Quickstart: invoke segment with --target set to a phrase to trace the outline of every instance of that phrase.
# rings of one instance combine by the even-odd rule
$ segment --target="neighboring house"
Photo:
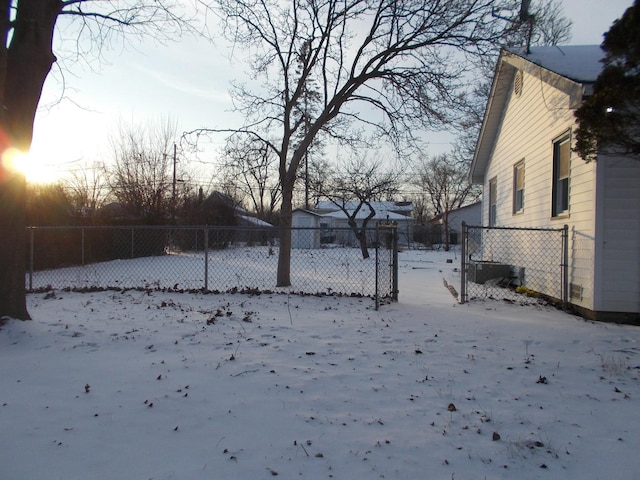
[[[479,201],[450,211],[448,216],[450,244],[454,245],[459,244],[461,237],[461,226],[463,221],[468,225],[478,226],[482,224],[482,203]],[[445,244],[445,231],[443,223],[443,217],[441,214],[431,218],[430,223],[438,227],[439,239],[436,243]]]
[[[565,47],[533,47],[528,55],[514,50],[503,50],[499,57],[491,92],[470,173],[473,183],[483,184],[482,225],[496,226],[569,228],[568,257],[568,301],[588,318],[630,322],[640,322],[640,160],[609,156],[601,151],[596,161],[587,163],[573,152],[576,123],[573,112],[590,93],[592,84],[601,70],[603,53],[599,46],[569,46]]]
[[[216,225],[234,225],[240,227],[263,228],[268,229],[273,228],[273,225],[254,216],[249,215],[247,211],[243,208],[229,195],[214,190],[204,201],[201,208],[210,219],[222,221],[220,223],[206,222],[207,224]]]
[[[411,217],[413,212],[413,206],[412,202],[406,201],[374,201],[370,203],[377,214],[381,215],[385,213],[393,213],[405,216],[406,217]],[[339,212],[340,209],[334,202],[327,200],[322,200],[317,203],[315,212],[321,214]],[[345,206],[347,211],[352,211],[358,206],[359,202],[355,201],[346,201]]]
[[[109,225],[138,225],[144,222],[140,216],[133,213],[134,209],[124,202],[119,202],[115,201],[106,204],[95,211],[96,224]]]
[[[413,206],[411,202],[379,201],[370,203],[375,212],[375,216],[368,222],[368,228],[373,232],[378,221],[389,221],[396,222],[398,226],[398,242],[402,245],[409,245],[412,241],[414,220],[412,216]],[[347,217],[343,211],[331,201],[319,201],[315,211],[323,217],[322,223],[327,227],[335,230],[335,242],[342,244],[358,244],[352,232],[348,231],[349,226]],[[362,221],[370,214],[370,208],[364,204],[356,216],[356,221],[360,227]],[[354,201],[345,203],[345,209],[349,212],[353,212],[359,203]]]
[[[273,244],[277,235],[277,231],[273,225],[258,218],[253,216],[247,215],[243,209],[237,209],[236,212],[237,229],[235,233],[234,241],[244,243],[251,245],[262,245]]]
[[[303,209],[295,209],[292,213],[292,226],[294,229],[292,232],[292,248],[297,249],[316,249],[321,247],[321,233],[320,228],[322,225],[322,216],[314,212]]]

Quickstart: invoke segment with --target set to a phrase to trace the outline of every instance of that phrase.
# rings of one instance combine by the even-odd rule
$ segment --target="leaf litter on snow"
[[[90,470],[93,478],[212,478],[293,478],[422,478],[426,470],[435,478],[631,478],[640,468],[634,445],[640,443],[636,422],[640,410],[637,359],[640,332],[634,327],[590,323],[547,307],[509,305],[496,301],[458,306],[442,285],[442,270],[452,284],[455,274],[439,252],[408,252],[399,254],[407,260],[400,277],[400,301],[375,311],[367,299],[187,294],[152,292],[57,292],[49,298],[36,294],[28,297],[34,322],[8,322],[0,327],[0,360],[5,368],[0,381],[0,420],[11,441],[0,453],[0,463],[7,478],[50,478],[51,463],[67,478],[78,478]],[[412,269],[418,262],[433,264],[434,268]]]

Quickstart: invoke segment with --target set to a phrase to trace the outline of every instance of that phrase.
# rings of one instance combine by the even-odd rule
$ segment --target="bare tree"
[[[299,169],[313,140],[322,133],[337,141],[352,142],[358,139],[357,125],[376,129],[379,135],[386,135],[399,145],[403,135],[417,125],[437,129],[451,120],[451,107],[459,104],[469,56],[485,53],[500,43],[511,26],[493,13],[510,2],[506,0],[462,0],[446,2],[439,0],[422,0],[365,2],[354,0],[218,0],[215,5],[224,23],[224,32],[248,57],[253,77],[264,81],[254,88],[247,84],[236,83],[234,97],[238,110],[245,114],[246,124],[236,129],[266,141],[278,157],[282,198],[280,221],[283,226],[291,226],[293,195]],[[278,287],[290,285],[291,232],[285,228],[281,230],[277,282]],[[312,83],[319,96],[316,111],[307,116],[299,116],[305,92]],[[382,113],[371,115],[362,113],[372,109]],[[277,143],[266,139],[278,137]]]
[[[103,174],[103,167],[96,163],[90,166],[86,166],[73,172],[70,177],[64,183],[66,189],[70,192],[69,195],[73,204],[76,209],[80,210],[82,217],[90,216],[103,205],[107,197],[107,187],[106,180]]]
[[[348,224],[359,243],[363,258],[369,258],[367,232],[368,224],[376,215],[376,202],[390,199],[398,190],[398,173],[384,167],[382,161],[370,161],[361,157],[356,157],[334,169],[332,175],[320,184],[320,195],[326,198],[345,214]]]
[[[413,206],[412,215],[417,225],[426,225],[432,216],[431,213],[431,203],[428,197],[424,192],[410,194],[410,200]]]
[[[414,184],[428,195],[434,214],[441,217],[444,229],[445,243],[445,250],[449,250],[450,246],[449,231],[449,212],[477,199],[481,193],[477,186],[472,185],[468,177],[468,170],[465,163],[461,163],[451,156],[444,154],[430,159],[424,159],[416,168]]]
[[[433,226],[429,221],[433,218],[431,202],[430,199],[426,193],[422,191],[417,191],[412,193],[407,197],[412,204],[412,216],[414,220],[413,235],[410,241],[418,242],[429,246],[434,243],[432,234]],[[439,239],[436,241],[439,243]]]
[[[175,140],[177,136],[177,129],[175,121],[168,119],[158,123],[145,126],[120,123],[118,130],[111,140],[113,151],[113,162],[105,166],[107,181],[113,196],[122,203],[130,215],[151,223],[165,223],[175,212],[175,195],[176,177],[174,173],[176,163]]]
[[[508,15],[515,9],[520,10],[516,18],[502,17],[506,20],[513,22],[517,27],[511,30],[505,41],[504,46],[521,46],[527,49],[532,45],[558,45],[571,39],[572,21],[563,16],[562,4],[560,0],[517,0],[511,0],[511,4],[503,6]],[[494,14],[501,16],[497,9]]]
[[[571,38],[572,21],[564,16],[561,0],[510,0],[503,12],[507,15],[512,12],[519,9],[519,15],[514,18],[504,17],[507,23],[512,22],[516,28],[511,28],[500,47],[520,47],[528,50],[531,45],[557,45],[568,42]],[[456,137],[452,154],[460,161],[471,163],[482,123],[486,106],[490,95],[492,81],[499,51],[497,47],[486,55],[477,58],[474,69],[477,73],[477,79],[474,83],[467,97],[466,113],[456,126]],[[496,10],[496,16],[501,14]]]
[[[74,224],[74,211],[69,197],[61,183],[51,184],[29,184],[27,187],[27,201],[26,216],[28,224],[34,226],[56,226]]]
[[[265,143],[254,137],[240,134],[229,136],[224,152],[225,156],[224,170],[226,178],[224,184],[235,186],[234,190],[240,191],[258,217],[267,221],[272,221],[280,200],[280,191],[277,172],[277,160],[273,151]]]
[[[0,102],[3,107],[0,111],[0,129],[3,133],[1,148],[5,160],[14,151],[28,152],[32,141],[34,119],[44,83],[57,59],[53,50],[54,36],[74,35],[76,39],[77,56],[81,57],[90,50],[99,54],[102,46],[120,35],[131,33],[138,36],[151,35],[160,39],[169,39],[180,33],[186,24],[182,16],[183,8],[179,1],[164,0],[0,0]],[[11,168],[9,162],[2,161],[0,165],[0,237],[6,247],[0,250],[0,317],[7,316],[28,320],[25,291],[25,247],[24,242],[26,182],[24,176]],[[56,26],[61,19],[61,27]]]
[[[333,173],[334,166],[327,161],[326,159],[321,157],[312,159],[305,170],[305,174],[300,176],[308,188],[309,193],[305,195],[304,205],[306,209],[309,204],[309,209],[313,210],[320,200],[322,196],[321,192],[325,189],[325,187]],[[301,206],[304,203],[300,202]]]

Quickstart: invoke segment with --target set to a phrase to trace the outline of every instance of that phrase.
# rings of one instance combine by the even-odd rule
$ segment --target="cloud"
[[[152,65],[132,64],[132,68],[153,79],[153,82],[190,97],[195,97],[222,104],[230,104],[230,97],[226,88],[222,88],[218,85],[214,85],[212,81],[210,85],[205,85],[207,77],[197,76],[178,75],[172,72],[166,71],[166,66],[162,69],[156,67]],[[190,78],[198,81],[196,82],[190,81]]]

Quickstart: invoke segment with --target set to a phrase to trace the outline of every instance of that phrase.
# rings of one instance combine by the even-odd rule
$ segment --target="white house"
[[[573,112],[591,92],[591,86],[601,70],[603,53],[599,46],[566,46],[560,47],[533,47],[529,53],[512,50],[502,50],[497,64],[491,92],[472,164],[470,175],[473,182],[483,185],[482,223],[486,226],[502,226],[554,228],[569,227],[568,262],[569,302],[588,318],[638,323],[640,318],[640,159],[613,157],[601,152],[596,161],[587,163],[573,152],[576,123]]]
[[[314,212],[299,208],[292,211],[292,226],[294,229],[292,232],[292,248],[299,249],[317,249],[321,247],[321,234],[320,229],[322,222],[322,216]]]
[[[482,224],[482,206],[480,201],[449,211],[448,217],[449,233],[450,243],[456,245],[461,241],[461,226],[463,222],[469,225],[478,226]],[[431,223],[439,226],[439,243],[445,244],[445,231],[442,215],[438,215],[431,220]]]
[[[414,221],[412,216],[413,206],[412,202],[376,201],[370,203],[376,215],[369,222],[368,227],[373,231],[378,221],[389,221],[396,222],[398,226],[398,244],[407,245],[411,243],[413,234],[413,225]],[[335,230],[336,237],[335,242],[344,244],[356,243],[354,236],[349,230],[348,219],[344,212],[331,201],[319,201],[315,211],[323,217],[322,224]],[[370,214],[370,208],[363,204],[355,219],[358,225]],[[345,209],[349,212],[353,212],[360,202],[345,202]]]

